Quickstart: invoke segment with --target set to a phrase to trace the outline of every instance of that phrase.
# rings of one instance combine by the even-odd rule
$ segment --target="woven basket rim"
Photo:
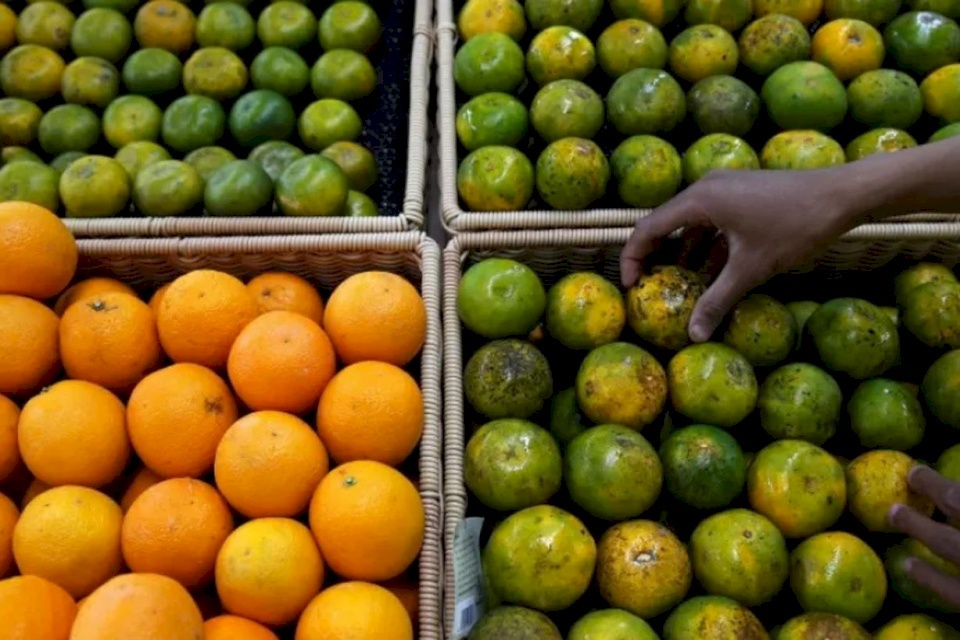
[[[421,275],[419,288],[427,313],[427,331],[421,355],[419,380],[424,402],[424,427],[419,449],[419,490],[425,507],[427,528],[419,559],[419,637],[423,640],[439,640],[443,637],[441,616],[443,563],[442,548],[443,496],[442,491],[442,355],[440,249],[434,241],[421,232],[410,231],[402,233],[294,236],[269,236],[241,238],[85,239],[77,241],[81,257],[104,260],[113,259],[136,261],[152,258],[172,257],[186,261],[201,256],[245,256],[314,253],[329,255],[386,254],[408,254],[416,260]]]

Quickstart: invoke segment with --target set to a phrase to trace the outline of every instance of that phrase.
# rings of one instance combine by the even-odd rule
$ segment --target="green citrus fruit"
[[[290,101],[281,94],[267,90],[255,90],[240,97],[234,104],[230,111],[228,123],[231,134],[241,146],[252,147],[268,140],[280,140],[288,138],[294,130],[296,115]]]
[[[265,47],[280,46],[296,50],[312,42],[317,35],[317,21],[315,16],[307,7],[302,4],[288,0],[282,0],[268,5],[260,14],[257,23],[257,32],[260,42]]]
[[[343,214],[346,217],[376,217],[380,215],[378,206],[375,201],[364,193],[352,190],[349,191]]]
[[[165,93],[173,90],[180,86],[183,65],[175,54],[159,48],[147,48],[136,51],[125,62],[122,69],[122,77],[124,85],[130,93],[149,95],[156,95]]]
[[[5,96],[21,98],[35,102],[50,98],[60,93],[61,77],[65,67],[64,61],[56,52],[38,45],[23,44],[16,47],[5,54],[0,62],[0,88]]]
[[[91,56],[101,58],[114,64],[119,63],[127,53],[131,46],[133,38],[132,26],[122,13],[109,8],[91,8],[79,15],[72,29],[70,45],[74,54],[79,57]]]
[[[126,171],[132,183],[141,169],[153,163],[171,159],[168,151],[155,142],[142,140],[131,142],[125,145],[116,152],[114,158]]]
[[[337,163],[346,176],[351,190],[365,192],[376,183],[378,176],[378,170],[375,157],[368,149],[354,142],[342,141],[334,143],[320,153]]]
[[[172,149],[185,153],[201,147],[215,145],[223,135],[226,125],[226,116],[220,103],[207,96],[189,95],[177,99],[166,109],[162,123],[161,133],[164,143]]]
[[[58,105],[50,110],[41,118],[38,131],[38,139],[41,147],[46,153],[54,155],[67,151],[88,151],[99,139],[101,131],[99,118],[93,111],[86,107],[74,104]]]
[[[371,49],[382,33],[382,26],[375,10],[368,3],[352,0],[344,0],[333,4],[325,10],[319,22],[318,36],[322,48],[326,51],[337,49],[348,49],[364,53]]]
[[[276,140],[262,143],[251,151],[248,158],[260,165],[269,176],[275,182],[286,167],[292,162],[305,156],[303,151],[289,142]]]
[[[346,101],[358,100],[371,94],[377,86],[377,72],[364,54],[346,49],[326,51],[317,61],[311,71],[311,85],[314,95],[318,98],[334,98]]]
[[[206,146],[193,150],[184,157],[184,161],[194,167],[205,182],[221,167],[228,163],[237,160],[236,156],[230,151],[220,146]]]
[[[69,103],[106,107],[119,94],[120,76],[114,65],[103,59],[91,57],[79,57],[67,65],[62,76],[62,85],[61,90],[64,100]]]
[[[357,139],[361,132],[363,124],[357,112],[347,103],[341,100],[333,99],[322,99],[312,103],[302,112],[298,121],[298,131],[301,139],[307,147],[319,151],[338,141],[352,141]]]
[[[121,164],[112,158],[96,155],[90,155],[79,159],[70,164],[60,177],[60,196],[68,217],[77,218],[88,218],[111,217],[126,210],[131,194],[131,183],[128,173]]]
[[[529,267],[517,261],[505,258],[488,258],[470,266],[461,277],[457,295],[457,306],[460,319],[468,329],[487,339],[492,339],[526,335],[535,328],[542,318],[546,305],[546,293],[543,285],[536,273]]]
[[[308,155],[289,164],[276,181],[276,200],[282,212],[290,216],[334,216],[342,214],[347,198],[349,187],[346,176],[332,160],[318,155]]]
[[[16,34],[18,42],[22,44],[30,44],[42,46],[55,51],[67,48],[70,42],[70,34],[75,21],[75,16],[67,7],[56,2],[46,1],[39,1],[31,4],[21,11],[18,17],[16,27]]]
[[[165,160],[143,167],[138,173],[134,181],[133,192],[133,200],[138,210],[146,216],[175,216],[184,214],[194,208],[203,200],[203,181],[198,172],[188,163],[177,160]]]
[[[34,162],[15,162],[5,165],[0,171],[0,202],[20,201],[33,203],[55,212],[59,209],[59,198],[58,187],[60,174],[53,168]]]
[[[259,53],[254,59],[250,67],[250,76],[252,83],[256,89],[272,90],[289,97],[296,96],[310,83],[310,70],[303,58],[295,51],[282,47],[268,47]]]
[[[0,100],[0,146],[4,147],[13,146],[28,146],[35,140],[43,113],[40,108],[30,101],[19,98],[5,97]]]
[[[250,160],[236,160],[227,163],[216,170],[206,182],[203,199],[207,213],[214,216],[251,216],[269,209],[273,194],[273,182],[263,169],[256,163]]]
[[[156,141],[159,137],[163,114],[160,108],[147,97],[136,95],[127,95],[116,99],[108,105],[103,115],[103,130],[105,138],[115,148],[120,148],[129,143],[139,140]]]
[[[206,5],[198,15],[196,27],[196,36],[197,44],[201,47],[222,47],[236,51],[244,49],[254,42],[256,34],[256,28],[254,20],[248,11],[241,5],[230,2],[217,2]]]
[[[204,95],[221,101],[233,98],[242,92],[249,79],[248,72],[241,59],[234,52],[222,47],[207,47],[195,51],[184,64],[182,81],[185,91],[189,94]]]

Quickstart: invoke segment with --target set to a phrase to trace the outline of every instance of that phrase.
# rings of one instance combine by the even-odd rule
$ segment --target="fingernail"
[[[708,331],[704,325],[698,323],[691,326],[689,332],[690,337],[693,342],[700,343],[709,339],[710,335]]]
[[[907,477],[908,481],[912,481],[916,476],[919,473],[923,470],[927,468],[926,465],[920,464],[915,464],[909,471]]]
[[[960,513],[960,490],[954,485],[947,490],[944,497],[944,501],[949,510],[955,512],[953,514]],[[952,513],[947,515],[953,515]]]
[[[888,523],[894,524],[903,510],[903,504],[895,504],[888,510],[887,517]]]

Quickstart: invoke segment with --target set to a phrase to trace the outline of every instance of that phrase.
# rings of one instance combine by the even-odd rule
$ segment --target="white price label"
[[[453,640],[459,640],[466,638],[484,612],[485,604],[483,577],[480,550],[480,536],[484,522],[482,518],[467,518],[460,523],[455,531],[454,544],[454,577],[456,602],[454,619]]]

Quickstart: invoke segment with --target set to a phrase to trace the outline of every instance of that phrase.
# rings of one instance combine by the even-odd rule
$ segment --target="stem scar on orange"
[[[425,512],[421,498],[413,484],[397,470],[376,461],[356,461],[344,464],[331,471],[320,484],[311,502],[309,513],[310,526],[326,562],[338,575],[351,580],[385,581],[399,576],[415,561],[422,545],[425,527]]]

